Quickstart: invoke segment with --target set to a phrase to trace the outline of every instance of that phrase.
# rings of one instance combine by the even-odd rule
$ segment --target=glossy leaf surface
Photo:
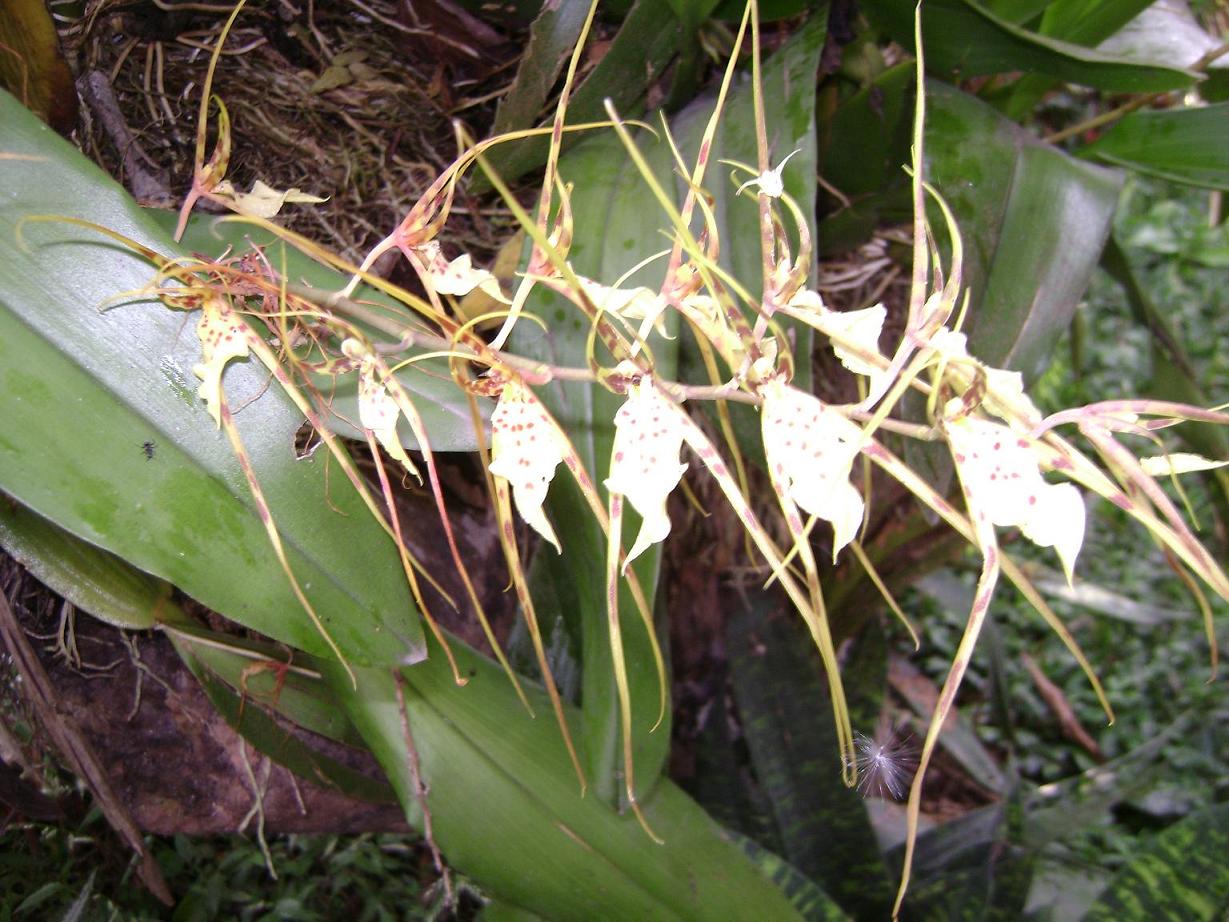
[[[788,899],[722,833],[704,811],[669,782],[661,782],[642,804],[649,822],[666,844],[652,843],[630,813],[619,815],[591,793],[581,798],[557,727],[549,720],[531,718],[511,693],[497,666],[453,640],[462,671],[471,681],[458,690],[441,655],[402,672],[411,735],[425,782],[436,841],[454,868],[478,880],[495,899],[551,919],[589,919],[597,908],[608,918],[661,920],[739,918],[799,919]],[[380,760],[415,825],[422,824],[393,676],[385,670],[360,670],[357,692],[351,692],[341,671],[326,667],[344,706]],[[544,692],[527,684],[531,704],[541,715],[551,712]],[[568,717],[575,727],[579,714],[569,707]]]
[[[1130,114],[1114,125],[1098,140],[1081,151],[1083,155],[1097,158],[1108,163],[1178,182],[1221,190],[1229,189],[1229,102],[1213,105],[1157,111],[1141,111]]]
[[[1028,31],[998,18],[979,5],[968,0],[928,0],[923,6],[923,39],[928,70],[932,73],[968,77],[1017,71],[1045,74],[1064,81],[1116,92],[1154,92],[1184,88],[1193,84],[1197,75],[1164,62],[1142,63]],[[913,48],[913,14],[915,5],[907,0],[870,0],[861,5],[866,14],[906,48]]]
[[[118,557],[57,527],[46,519],[7,498],[0,498],[0,546],[36,578],[78,608],[116,627],[143,631],[165,621],[181,621],[186,617],[170,598],[172,586],[137,570]]]
[[[0,161],[5,193],[0,206],[0,396],[0,487],[51,521],[162,578],[246,626],[305,650],[327,655],[328,647],[303,611],[280,570],[231,447],[198,400],[192,368],[201,351],[186,317],[142,296],[100,312],[121,293],[148,285],[154,269],[100,234],[62,223],[26,224],[21,245],[14,226],[28,214],[71,215],[95,221],[169,254],[176,252],[157,225],[110,180],[5,93],[0,95],[4,150],[36,159]],[[327,498],[324,457],[296,462],[293,437],[303,418],[257,365],[237,362],[225,376],[237,423],[283,535],[291,565],[342,650],[357,662],[397,662],[422,656],[421,630],[391,542],[338,476]]]
[[[668,4],[660,0],[638,0],[629,12],[604,56],[571,95],[568,111],[568,122],[574,124],[606,120],[604,101],[608,97],[625,117],[635,117],[644,111],[648,87],[661,78],[676,53],[682,27]],[[504,180],[511,182],[545,164],[549,143],[544,139],[534,139],[496,148],[487,158]],[[473,189],[482,190],[487,188],[482,176],[475,176]],[[564,142],[570,145],[579,138],[571,134]]]

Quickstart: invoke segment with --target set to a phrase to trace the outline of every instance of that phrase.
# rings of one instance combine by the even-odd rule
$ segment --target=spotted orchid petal
[[[813,396],[786,384],[778,378],[767,383],[762,390],[764,400],[761,417],[764,448],[775,482],[779,483],[789,499],[807,512],[831,523],[834,529],[833,558],[855,537],[863,519],[864,501],[850,480],[853,462],[860,450],[861,430],[843,415]]]
[[[1070,483],[1052,485],[1045,481],[1041,473],[1038,454],[1031,440],[1001,424],[967,415],[959,416],[960,400],[949,401],[947,411],[954,416],[946,421],[947,435],[971,511],[980,521],[1003,527],[1019,527],[1024,535],[1040,547],[1054,547],[1070,583],[1085,530],[1085,508],[1080,492]]]
[[[357,340],[349,339],[342,344],[342,352],[358,363],[358,402],[359,420],[362,427],[370,431],[389,455],[402,464],[407,471],[421,482],[421,475],[405,451],[397,432],[401,411],[396,402],[379,376],[379,372],[374,358]]]
[[[635,541],[624,562],[624,567],[655,543],[662,541],[669,534],[671,525],[666,508],[667,498],[678,484],[688,465],[678,462],[685,429],[667,399],[646,375],[628,390],[628,398],[615,417],[615,433],[609,477],[604,482],[609,492],[623,495],[642,517],[643,523]]]
[[[197,326],[197,334],[202,350],[202,360],[193,369],[195,375],[202,380],[197,392],[198,396],[206,402],[207,408],[217,426],[221,426],[222,376],[228,362],[233,359],[246,357],[250,354],[247,338],[250,331],[246,324],[224,299],[214,296],[205,299]]]
[[[511,304],[510,300],[503,293],[497,278],[487,270],[474,268],[470,254],[464,253],[450,261],[444,257],[438,241],[433,240],[414,248],[426,266],[433,288],[439,293],[460,297],[468,294],[475,289],[479,289],[500,303]]]
[[[489,467],[490,473],[511,483],[515,505],[523,520],[561,552],[561,545],[542,508],[557,466],[566,457],[568,446],[543,406],[525,385],[514,379],[505,384],[491,418],[492,438],[492,461]]]
[[[327,197],[322,197],[306,193],[297,188],[278,190],[257,179],[249,192],[242,192],[236,189],[231,181],[224,180],[213,187],[212,197],[225,199],[236,211],[242,214],[267,219],[277,216],[285,204],[292,203],[318,204],[327,201]]]

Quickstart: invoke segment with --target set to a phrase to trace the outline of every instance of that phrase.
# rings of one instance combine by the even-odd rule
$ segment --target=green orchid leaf
[[[1229,102],[1212,105],[1159,111],[1141,111],[1130,114],[1114,125],[1094,143],[1081,150],[1081,155],[1096,158],[1108,163],[1180,183],[1221,190],[1229,189]]]
[[[532,718],[512,695],[498,666],[454,639],[450,641],[468,685],[459,689],[438,650],[423,663],[401,671],[402,698],[436,842],[453,867],[480,882],[492,898],[547,919],[590,919],[597,906],[605,918],[697,921],[728,918],[788,920],[801,918],[788,899],[695,803],[668,781],[660,782],[642,803],[648,821],[666,844],[654,845],[630,813],[619,814],[593,795],[581,796],[557,727],[549,720]],[[421,828],[423,814],[394,674],[377,668],[358,671],[358,690],[351,690],[344,674],[330,663],[322,663],[342,705],[368,741],[406,807],[411,822]],[[551,713],[547,697],[537,686],[525,685],[531,704],[540,715]],[[581,716],[569,706],[568,720],[577,727]]]
[[[529,128],[538,121],[550,93],[574,49],[588,14],[591,0],[561,0],[561,2],[544,4],[530,31],[529,38],[510,89],[500,101],[491,131],[492,135]]]
[[[170,597],[170,585],[141,572],[110,552],[84,541],[24,508],[7,501],[0,502],[0,545],[41,582],[81,609],[119,628],[141,630],[161,626],[222,716],[247,740],[278,763],[314,783],[329,785],[354,797],[374,802],[395,803],[395,795],[388,783],[361,774],[323,752],[270,717],[270,711],[294,725],[352,747],[366,748],[362,739],[337,706],[319,674],[287,662],[288,650],[254,640],[218,634],[196,626]],[[279,676],[275,671],[260,668],[261,663],[292,666]]]
[[[771,880],[785,893],[799,913],[808,922],[841,922],[850,918],[834,900],[809,877],[787,861],[748,838],[727,832],[728,837],[734,840],[759,868],[763,874]]]
[[[659,0],[638,0],[624,19],[619,30],[602,59],[571,94],[567,114],[568,123],[575,124],[607,120],[604,101],[609,98],[623,117],[635,117],[644,112],[648,88],[660,79],[677,53],[682,26],[668,4]],[[540,138],[501,146],[491,151],[487,158],[493,169],[507,182],[512,182],[545,164],[549,147],[547,139]],[[482,176],[475,175],[470,186],[474,192],[489,191],[489,185]],[[579,140],[578,135],[565,136],[565,147]]]
[[[364,774],[325,752],[309,735],[295,731],[289,724],[310,728],[321,715],[320,704],[332,698],[321,678],[310,679],[299,672],[289,672],[280,683],[267,671],[247,676],[244,670],[262,661],[251,658],[252,650],[243,651],[234,638],[217,635],[205,643],[207,631],[193,635],[177,631],[170,634],[173,645],[200,684],[215,709],[247,742],[278,764],[317,785],[330,788],[369,803],[396,803],[396,793],[385,780]],[[361,739],[341,714],[329,715],[329,724],[348,727],[347,742],[365,748]]]
[[[997,17],[978,4],[965,0],[928,0],[923,6],[923,38],[927,67],[931,73],[965,79],[979,75],[1015,72],[1040,73],[1068,82],[1115,92],[1145,93],[1182,89],[1197,81],[1197,74],[1164,61],[1144,62],[1105,53],[1020,28]],[[914,4],[905,0],[869,0],[860,6],[870,19],[908,49],[914,46]]]
[[[119,628],[141,630],[151,628],[160,623],[179,623],[187,618],[172,598],[170,584],[137,570],[118,557],[65,531],[27,508],[4,497],[0,497],[0,546],[36,578],[79,609]]]
[[[0,370],[5,425],[0,436],[0,488],[79,537],[105,548],[254,630],[316,654],[329,655],[329,647],[301,607],[281,570],[231,447],[197,397],[193,367],[201,357],[191,320],[140,294],[102,312],[119,294],[149,285],[154,268],[101,234],[61,222],[26,223],[19,240],[16,225],[28,215],[64,215],[97,222],[169,255],[178,253],[159,227],[114,183],[7,94],[0,94],[0,120],[5,126],[0,173],[7,191],[0,208]],[[355,662],[402,662],[423,656],[421,628],[400,571],[395,548],[352,491],[327,484],[324,458],[295,460],[294,437],[303,417],[257,364],[243,361],[227,370],[226,388],[237,411],[235,418],[281,534],[291,566],[343,654]]]
[[[1039,34],[1066,42],[1089,47],[1094,47],[1117,32],[1143,10],[1152,4],[1154,0],[1057,0],[1046,8],[1037,29]],[[1015,120],[1023,120],[1058,82],[1047,74],[1027,73],[1011,86],[1004,108],[1005,115]],[[1150,56],[1128,48],[1120,48],[1119,53],[1134,59],[1145,60]],[[1160,60],[1177,64],[1166,55],[1160,55]]]

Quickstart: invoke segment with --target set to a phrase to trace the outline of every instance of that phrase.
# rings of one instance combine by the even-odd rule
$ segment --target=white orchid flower
[[[372,433],[386,452],[421,482],[421,475],[407,454],[397,433],[401,410],[380,377],[374,356],[356,339],[351,338],[343,342],[341,352],[358,364],[358,408],[360,425]]]
[[[944,327],[933,334],[928,344],[943,360],[950,362],[961,362],[978,367],[985,376],[986,390],[983,406],[990,412],[1008,421],[1014,416],[1031,426],[1035,426],[1042,420],[1042,414],[1025,392],[1023,378],[1019,372],[1005,370],[992,367],[971,356],[967,348],[967,338],[965,334],[952,331]]]
[[[624,562],[624,572],[628,564],[651,546],[665,539],[672,527],[666,508],[667,499],[688,467],[678,459],[684,437],[684,428],[667,397],[656,387],[649,376],[643,376],[639,383],[629,387],[626,401],[615,416],[615,434],[609,475],[604,484],[610,492],[623,495],[643,518],[640,531]]]
[[[413,248],[425,265],[432,285],[437,293],[461,297],[476,289],[481,290],[495,300],[504,304],[511,303],[500,287],[499,281],[490,271],[473,267],[470,254],[464,253],[450,261],[444,257],[438,241],[432,240]]]
[[[489,467],[491,474],[504,479],[511,485],[515,504],[523,520],[561,552],[561,545],[542,508],[557,467],[567,454],[568,446],[549,414],[527,386],[514,379],[505,384],[491,418],[492,438],[492,461]]]
[[[831,523],[834,529],[833,558],[855,537],[863,519],[864,505],[862,497],[850,481],[853,462],[860,451],[861,430],[841,413],[827,406],[817,398],[787,384],[777,378],[766,383],[761,392],[764,399],[761,418],[764,448],[772,476],[787,498],[807,512]]]
[[[201,362],[193,367],[194,374],[202,381],[198,389],[198,396],[206,402],[207,408],[216,425],[221,426],[222,376],[228,361],[237,358],[246,358],[249,354],[248,336],[252,333],[241,317],[220,296],[210,296],[204,301],[196,330],[202,349]]]
[[[786,163],[795,155],[801,152],[801,149],[796,149],[786,156],[775,168],[767,170],[744,183],[738,188],[735,194],[739,195],[746,189],[753,186],[758,189],[758,193],[771,198],[779,198],[784,194],[783,169]]]
[[[1069,582],[1073,579],[1074,564],[1082,545],[1085,528],[1085,507],[1079,490],[1070,483],[1048,484],[1042,476],[1038,454],[1031,440],[1007,426],[969,415],[960,415],[961,401],[955,399],[948,402],[945,428],[975,526],[1019,527],[1026,538],[1041,547],[1055,547]]]

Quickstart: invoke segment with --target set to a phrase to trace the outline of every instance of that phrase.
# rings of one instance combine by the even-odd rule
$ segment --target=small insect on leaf
[[[143,443],[142,448],[143,453],[148,461],[155,458],[156,444],[153,440],[148,440]]]

